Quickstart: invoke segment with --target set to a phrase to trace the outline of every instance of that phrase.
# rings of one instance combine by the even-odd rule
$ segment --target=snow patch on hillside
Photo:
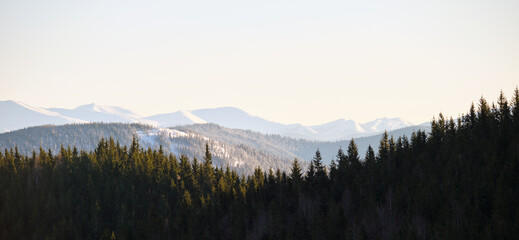
[[[190,120],[194,123],[196,124],[200,124],[207,123],[206,121],[193,114],[192,112],[183,110],[178,112],[182,113],[181,114]]]
[[[173,129],[161,128],[153,128],[153,129],[145,131],[138,131],[137,133],[140,139],[144,141],[151,142],[155,142],[155,139],[160,136],[161,137],[172,138],[187,137],[190,135],[186,133],[178,130]]]

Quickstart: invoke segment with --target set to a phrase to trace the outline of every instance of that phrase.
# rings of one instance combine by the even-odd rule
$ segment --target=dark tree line
[[[328,166],[324,166],[318,149],[306,173],[302,171],[301,163],[295,160],[290,172],[256,170],[250,176],[240,176],[232,170],[214,167],[208,145],[202,160],[167,154],[161,149],[142,149],[135,139],[129,147],[120,145],[112,139],[102,140],[94,151],[88,152],[62,147],[58,153],[41,149],[30,156],[21,155],[16,148],[0,152],[0,239],[354,239],[516,239],[519,233],[519,92],[517,88],[510,104],[502,94],[496,104],[489,104],[482,98],[476,106],[472,105],[469,112],[457,120],[445,119],[443,115],[432,121],[432,133],[418,132],[396,139],[384,134],[376,151],[370,147],[362,159],[353,140],[345,150],[339,149],[335,160]]]

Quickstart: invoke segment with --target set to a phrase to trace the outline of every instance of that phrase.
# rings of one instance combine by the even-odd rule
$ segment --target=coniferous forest
[[[214,167],[208,145],[203,160],[168,154],[161,149],[142,149],[136,139],[130,146],[121,146],[112,139],[102,140],[94,151],[87,152],[64,146],[58,153],[43,149],[26,157],[13,148],[0,153],[0,239],[516,239],[519,234],[519,93],[517,89],[510,102],[502,94],[494,105],[483,98],[464,115],[457,119],[447,119],[440,114],[432,123],[431,133],[415,132],[411,136],[394,139],[386,134],[381,139],[378,149],[368,148],[367,153],[359,153],[353,140],[346,149],[337,149],[336,159],[328,166],[324,166],[318,149],[307,171],[303,172],[300,161],[294,160],[291,171],[265,170],[258,168],[250,176],[240,175],[230,169]]]

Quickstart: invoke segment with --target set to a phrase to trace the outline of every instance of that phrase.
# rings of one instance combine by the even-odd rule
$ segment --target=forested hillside
[[[323,162],[327,164],[331,163],[331,160],[335,158],[335,152],[340,148],[346,148],[349,144],[349,140],[339,141],[311,141],[303,139],[296,139],[275,134],[264,134],[248,130],[235,129],[231,129],[212,124],[195,124],[191,125],[181,126],[173,128],[184,132],[203,135],[210,139],[229,144],[246,145],[262,151],[268,152],[280,157],[292,159],[295,157],[309,162],[315,154],[316,149],[320,149],[322,154]],[[391,137],[396,138],[404,136],[410,136],[414,132],[421,131],[430,132],[430,124],[407,127],[386,133]],[[360,152],[365,152],[370,145],[374,148],[378,147],[379,141],[383,134],[378,134],[367,137],[354,138]]]
[[[251,174],[256,167],[260,166],[264,169],[272,168],[276,169],[289,170],[291,162],[297,155],[281,156],[268,149],[257,149],[253,146],[237,142],[223,142],[208,138],[200,132],[184,132],[173,129],[158,128],[147,125],[139,124],[115,123],[89,123],[87,124],[73,124],[57,126],[52,125],[29,128],[0,134],[0,149],[15,148],[23,155],[31,155],[33,151],[38,151],[40,147],[46,151],[58,152],[62,145],[66,148],[70,147],[89,152],[95,150],[100,140],[112,138],[122,146],[129,147],[134,136],[140,141],[140,147],[158,149],[161,145],[165,153],[172,153],[177,156],[183,154],[191,158],[195,157],[201,159],[204,153],[203,146],[208,143],[213,153],[213,162],[216,166],[223,167],[227,166],[241,174]]]
[[[516,239],[519,234],[519,92],[517,88],[510,104],[502,94],[496,104],[490,104],[483,98],[456,122],[441,115],[431,123],[431,133],[417,132],[411,136],[393,139],[384,133],[377,149],[368,148],[365,154],[359,152],[355,142],[351,141],[344,151],[336,149],[336,159],[330,166],[324,166],[320,151],[316,152],[307,172],[303,172],[298,161],[293,162],[289,172],[256,169],[251,175],[241,176],[229,169],[213,167],[211,150],[206,145],[204,157],[196,160],[164,153],[162,149],[142,149],[136,140],[127,147],[117,145],[113,140],[101,140],[94,151],[87,152],[63,148],[58,152],[40,151],[28,156],[22,155],[14,149],[0,153],[0,239],[298,239]]]
[[[30,155],[33,151],[37,151],[40,147],[46,150],[50,149],[55,152],[59,151],[61,145],[73,147],[74,146],[81,150],[88,151],[94,150],[101,139],[105,138],[107,139],[111,137],[115,139],[123,146],[130,146],[133,137],[139,131],[152,130],[151,126],[140,124],[114,123],[89,123],[87,124],[72,124],[55,126],[50,125],[35,127],[31,127],[15,131],[0,134],[0,147],[5,148],[13,148],[17,147],[19,152],[25,155]]]
[[[300,158],[304,164],[311,160],[317,148],[321,149],[323,160],[328,165],[335,156],[335,151],[340,148],[348,146],[349,141],[343,141],[323,142],[289,138],[274,134],[265,134],[248,130],[231,129],[212,124],[198,124],[182,126],[169,129],[159,128],[141,124],[113,123],[89,123],[87,124],[73,124],[57,126],[50,125],[30,128],[0,134],[0,149],[17,147],[19,152],[25,155],[29,155],[41,147],[46,150],[59,151],[61,145],[72,148],[75,146],[78,150],[91,151],[97,147],[97,143],[103,138],[112,138],[124,146],[129,146],[134,136],[138,137],[142,147],[155,149],[162,145],[165,152],[177,155],[184,154],[190,158],[195,157],[201,158],[203,154],[202,148],[207,142],[214,154],[214,164],[224,167],[228,164],[233,169],[237,170],[241,173],[252,173],[255,167],[260,166],[265,169],[270,168],[288,170],[291,162],[294,158]],[[410,136],[412,132],[420,130],[430,132],[430,125],[419,125],[387,132],[391,136],[397,138],[405,135]],[[370,144],[375,149],[382,134],[355,139],[360,152],[365,152]]]

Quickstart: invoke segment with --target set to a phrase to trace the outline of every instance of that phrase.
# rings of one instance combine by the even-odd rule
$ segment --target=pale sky
[[[493,102],[502,89],[509,98],[519,82],[519,0],[461,1],[282,1],[106,1],[54,1],[1,0],[0,5],[0,100],[18,100],[33,106],[70,108],[89,103],[126,107],[144,115],[192,109],[233,106],[267,119],[284,123],[318,124],[342,118],[364,122],[383,117],[399,117],[417,124],[428,121],[439,112],[455,117],[467,111],[472,101],[477,101],[481,95]]]

